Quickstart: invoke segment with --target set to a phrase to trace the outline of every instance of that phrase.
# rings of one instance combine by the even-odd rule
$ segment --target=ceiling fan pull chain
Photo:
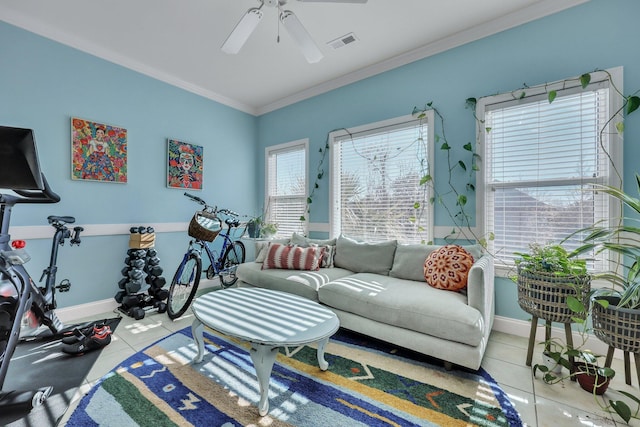
[[[280,17],[283,12],[281,7],[280,2],[278,2],[277,9],[276,20],[277,18],[277,42],[279,45],[280,41],[280,35],[281,21]]]

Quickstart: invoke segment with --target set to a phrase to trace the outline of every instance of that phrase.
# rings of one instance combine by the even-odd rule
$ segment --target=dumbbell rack
[[[119,310],[125,314],[138,320],[144,318],[146,313],[154,310],[163,314],[166,310],[166,300],[169,292],[163,288],[166,283],[165,278],[161,276],[163,271],[155,247],[155,233],[152,227],[139,226],[130,228],[130,235],[129,248],[124,262],[125,266],[121,271],[123,278],[118,282],[119,290],[114,298],[120,305]]]

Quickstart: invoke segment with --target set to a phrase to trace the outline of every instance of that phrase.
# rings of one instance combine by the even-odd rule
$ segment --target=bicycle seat
[[[240,221],[236,219],[232,219],[229,218],[225,219],[225,223],[230,226],[234,227],[238,227],[240,223]]]
[[[53,215],[47,217],[49,224],[53,224],[55,222],[65,224],[72,224],[75,222],[75,218],[71,216],[53,216]]]

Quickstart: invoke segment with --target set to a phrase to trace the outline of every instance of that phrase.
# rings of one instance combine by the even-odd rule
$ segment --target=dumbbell
[[[154,308],[156,308],[158,312],[159,313],[163,313],[167,311],[167,305],[165,302],[161,301],[156,301],[154,304]]]
[[[117,303],[122,304],[123,300],[126,295],[126,292],[123,290],[117,292],[114,298]]]
[[[157,256],[153,256],[151,257],[147,257],[147,264],[151,266],[159,265],[160,261],[160,260]]]
[[[169,293],[168,290],[160,288],[161,289],[155,289],[151,288],[149,289],[149,293],[154,299],[162,301],[167,299]]]
[[[142,282],[144,279],[144,274],[142,270],[138,269],[130,269],[128,272],[128,277],[133,281],[138,281]]]
[[[140,258],[136,258],[138,259],[131,259],[128,264],[129,266],[134,268],[137,269],[143,269],[145,266],[145,260]]]
[[[125,284],[125,290],[126,290],[128,294],[135,294],[141,291],[142,286],[141,282],[136,282],[130,281]]]
[[[161,276],[163,271],[162,267],[158,265],[154,265],[156,266],[151,266],[149,269],[149,274],[150,274],[157,277]]]
[[[130,308],[139,306],[142,300],[142,296],[135,294],[131,295],[127,295],[123,296],[121,304],[124,309],[128,309]]]
[[[127,311],[127,315],[134,318],[134,319],[139,320],[143,319],[145,316],[145,310],[139,307],[132,307]]]
[[[146,255],[146,250],[142,249],[128,249],[127,251],[127,255],[132,258],[144,258]]]

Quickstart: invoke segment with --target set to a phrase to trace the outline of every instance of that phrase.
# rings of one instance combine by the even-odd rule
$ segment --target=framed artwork
[[[78,118],[72,118],[72,160],[72,180],[79,180],[122,183],[127,183],[127,129],[111,125],[94,122]]]
[[[202,190],[203,178],[203,147],[198,145],[188,143],[172,139],[168,139],[167,186],[170,188],[189,189]]]

